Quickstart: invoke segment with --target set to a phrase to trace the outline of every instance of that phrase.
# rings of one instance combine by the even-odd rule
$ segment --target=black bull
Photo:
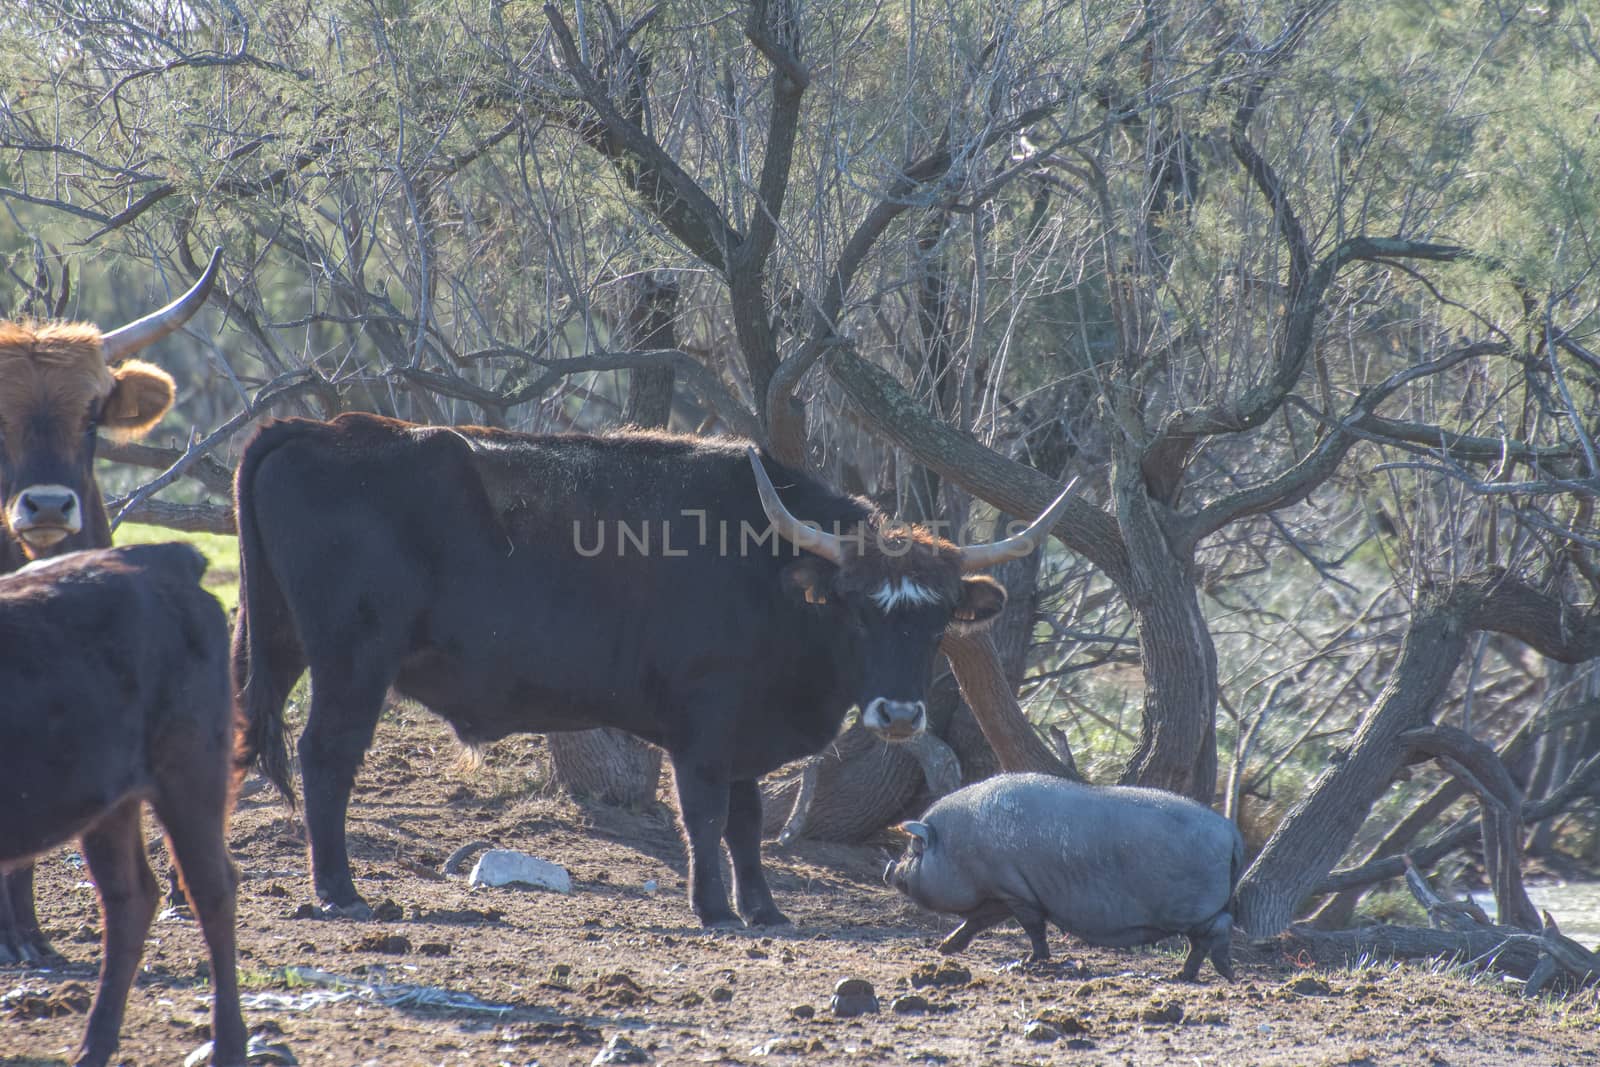
[[[919,529],[898,527],[864,503],[776,465],[782,503],[747,443],[632,432],[601,436],[528,436],[474,428],[429,428],[356,413],[325,423],[289,419],[265,425],[243,454],[235,490],[241,554],[241,603],[234,645],[235,681],[249,732],[247,748],[286,796],[291,790],[282,722],[284,701],[302,671],[311,672],[311,707],[298,745],[315,892],[329,913],[368,915],[350,875],[344,825],[351,786],[390,687],[446,718],[463,741],[479,745],[513,733],[615,727],[664,748],[672,763],[689,854],[691,902],[704,925],[734,923],[718,860],[719,841],[729,846],[738,911],[751,925],[782,923],[760,865],[760,776],[831,741],[852,704],[863,709],[863,723],[894,740],[924,728],[924,693],[939,640],[949,626],[981,626],[1004,605],[1004,589],[987,577],[963,574],[1031,550],[1064,508],[1067,494],[1027,531],[994,545],[960,548]]]

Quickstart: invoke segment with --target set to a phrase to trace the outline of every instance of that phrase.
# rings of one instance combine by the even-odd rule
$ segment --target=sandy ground
[[[1205,969],[1201,985],[1175,983],[1181,944],[1133,952],[1096,951],[1055,936],[1056,965],[1034,971],[1007,965],[1027,952],[1020,930],[1003,926],[951,960],[932,949],[954,922],[920,912],[877,881],[891,845],[807,845],[768,854],[769,877],[793,928],[710,934],[695,926],[686,899],[682,850],[669,809],[632,812],[575,803],[544,788],[542,745],[535,737],[502,741],[476,769],[464,766],[445,728],[423,712],[391,712],[358,782],[349,828],[358,886],[381,913],[372,923],[295,917],[309,900],[300,823],[267,791],[240,801],[231,841],[240,871],[240,965],[248,1026],[310,1065],[590,1064],[618,1035],[654,1063],[758,1064],[790,1061],[951,1064],[1580,1064],[1600,1055],[1600,1006],[1593,991],[1571,1001],[1526,1001],[1500,983],[1387,964],[1336,973],[1309,969],[1269,948],[1237,951],[1240,980],[1230,986]],[[68,962],[51,970],[0,969],[0,1066],[70,1063],[97,965],[99,920],[95,898],[74,853],[61,850],[39,865],[40,907],[47,931]],[[156,922],[130,1003],[120,1062],[140,1067],[177,1064],[208,1035],[204,949],[196,924],[178,915]],[[454,848],[479,839],[564,863],[574,879],[570,896],[511,888],[475,891],[437,871]],[[829,1006],[837,983],[864,979],[875,991],[878,1012],[842,1019]]]

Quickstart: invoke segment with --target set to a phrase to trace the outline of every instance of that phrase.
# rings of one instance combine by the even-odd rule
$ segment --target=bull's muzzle
[[[82,529],[83,521],[81,502],[76,492],[67,486],[46,484],[32,486],[19,493],[9,509],[8,520],[13,533],[30,549],[44,552]]]
[[[925,730],[927,722],[925,702],[921,701],[894,701],[880,697],[872,700],[865,709],[861,717],[862,724],[885,740],[899,742],[909,740]]]

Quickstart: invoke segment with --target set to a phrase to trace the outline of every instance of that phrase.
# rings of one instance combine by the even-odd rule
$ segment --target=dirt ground
[[[1006,966],[1027,951],[1021,931],[1008,926],[979,939],[965,955],[947,960],[932,948],[955,923],[917,910],[878,882],[891,842],[865,846],[809,845],[768,853],[769,878],[793,928],[729,933],[700,931],[687,905],[682,850],[669,809],[632,812],[574,803],[545,787],[542,743],[531,737],[500,742],[477,769],[465,766],[446,729],[423,712],[391,712],[358,782],[349,828],[358,886],[381,913],[373,923],[295,917],[309,899],[300,826],[269,790],[241,800],[231,838],[240,872],[240,966],[248,1026],[310,1065],[590,1064],[618,1034],[654,1063],[1197,1064],[1578,1064],[1600,1054],[1600,1008],[1592,991],[1575,1001],[1525,1001],[1509,985],[1387,964],[1334,972],[1311,970],[1268,949],[1236,951],[1240,980],[1231,986],[1206,969],[1198,986],[1169,980],[1182,960],[1178,943],[1138,952],[1101,952],[1055,936],[1056,966],[1030,971]],[[68,963],[49,970],[0,969],[0,1066],[30,1067],[71,1061],[98,959],[98,906],[75,853],[63,849],[42,861],[38,872],[42,921]],[[208,1035],[204,947],[194,922],[165,916],[153,928],[124,1029],[121,1063],[139,1067],[177,1064]],[[565,864],[574,879],[570,896],[513,888],[469,890],[464,877],[444,877],[438,868],[455,848],[479,839]],[[830,1010],[830,996],[843,979],[863,979],[875,989],[879,1012],[841,1019]]]

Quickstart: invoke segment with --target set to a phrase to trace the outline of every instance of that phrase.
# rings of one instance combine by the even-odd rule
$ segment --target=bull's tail
[[[294,805],[294,789],[285,734],[284,709],[291,687],[305,668],[305,658],[289,605],[271,568],[257,521],[255,478],[261,463],[294,428],[294,423],[272,423],[263,428],[244,451],[239,464],[235,488],[235,504],[240,556],[239,604],[233,643],[232,664],[237,716],[242,724],[238,758],[242,768],[258,767],[290,804]]]

